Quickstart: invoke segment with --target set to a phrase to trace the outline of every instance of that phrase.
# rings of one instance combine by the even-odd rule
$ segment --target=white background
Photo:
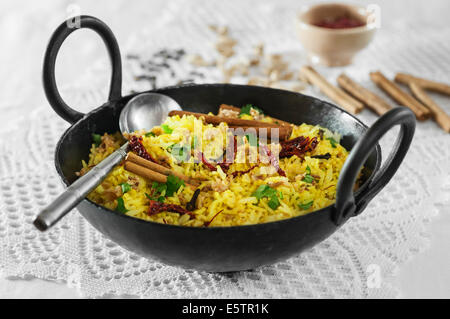
[[[77,4],[82,9],[82,13],[97,16],[106,22],[115,33],[120,46],[125,46],[130,35],[152,24],[153,18],[160,14],[170,12],[170,1],[124,1],[120,0],[98,1],[2,1],[0,3],[0,39],[2,46],[0,53],[0,111],[2,122],[7,122],[9,118],[23,115],[37,105],[46,105],[41,83],[42,58],[48,38],[57,25],[67,17],[69,4]],[[403,297],[450,297],[450,219],[450,214],[441,214],[433,219],[429,226],[430,240],[428,248],[414,257],[400,268],[394,282],[400,290]],[[68,44],[63,50],[57,66],[58,83],[69,85],[76,82],[80,75],[80,70],[87,70],[93,61],[106,59],[105,50],[96,36],[90,33],[79,32],[69,39]],[[447,16],[450,11],[450,2],[445,0],[417,1],[370,1],[380,4],[384,23],[389,24],[405,19],[425,24],[438,32],[440,27],[447,27],[450,23]],[[0,298],[75,298],[80,297],[75,289],[67,287],[65,283],[56,283],[33,279],[2,278],[0,274]],[[279,1],[280,5],[292,5],[293,9],[307,2],[295,1]],[[450,63],[450,51],[442,55],[448,58],[441,63]]]

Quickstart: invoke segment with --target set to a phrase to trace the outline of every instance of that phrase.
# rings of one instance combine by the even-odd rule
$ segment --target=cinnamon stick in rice
[[[350,96],[341,89],[335,86],[330,83],[313,68],[310,66],[303,66],[300,71],[303,76],[312,84],[316,86],[326,95],[335,102],[348,111],[355,114],[361,112],[365,106],[360,102]]]
[[[267,137],[270,138],[272,137],[272,129],[278,129],[278,134],[279,140],[284,140],[290,137],[292,130],[292,126],[283,126],[272,123],[267,123],[262,121],[250,120],[245,120],[243,119],[226,117],[185,111],[169,111],[169,116],[179,115],[180,117],[184,115],[190,115],[194,116],[198,118],[203,118],[205,122],[209,124],[218,125],[221,123],[227,123],[229,127],[234,128],[250,129],[251,128],[255,129],[258,135],[263,128],[267,133]]]
[[[237,115],[238,117],[241,110],[241,108],[230,105],[225,104],[221,104],[219,108],[218,116],[228,117],[224,114],[224,111],[228,110],[230,111],[237,112]],[[293,124],[276,118],[265,115],[267,117],[273,120],[274,122],[274,124],[285,126],[293,125]]]
[[[147,160],[129,151],[125,159],[125,163],[130,162],[149,169],[153,171],[166,176],[173,175],[181,179],[187,183],[193,185],[197,185],[198,181],[180,173],[158,164]]]
[[[408,74],[404,73],[397,73],[395,77],[395,81],[404,84],[409,85],[410,83],[414,83],[421,87],[421,88],[439,93],[445,94],[450,96],[450,85],[443,83],[422,78],[413,76],[413,75]]]
[[[159,173],[130,161],[125,161],[124,164],[124,169],[128,171],[136,174],[147,179],[161,183],[166,183],[167,181],[167,176]]]
[[[396,84],[385,77],[379,70],[375,72],[371,72],[370,75],[371,80],[380,88],[388,94],[397,102],[402,105],[409,107],[414,113],[416,117],[419,121],[423,121],[427,119],[431,114],[427,107],[426,107],[412,96],[404,91]]]
[[[379,115],[383,115],[385,112],[389,111],[392,107],[383,99],[371,91],[365,88],[352,80],[351,78],[344,74],[342,74],[337,78],[337,82],[341,88],[342,88],[357,99],[365,104],[366,106]]]
[[[450,116],[441,108],[439,106],[424,90],[418,83],[414,82],[409,82],[409,86],[414,96],[430,109],[430,111],[434,120],[445,132],[450,133]]]

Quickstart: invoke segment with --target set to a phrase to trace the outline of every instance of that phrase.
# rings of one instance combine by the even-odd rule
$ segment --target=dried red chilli
[[[278,174],[282,176],[286,176],[286,173],[280,168],[278,158],[277,158],[274,156],[266,145],[261,144],[260,147],[264,150],[268,157],[272,166],[276,169]]]
[[[224,211],[222,210],[220,211],[214,215],[210,221],[205,223],[204,226],[207,227],[211,224],[214,219],[221,213]]]
[[[299,137],[286,141],[280,143],[282,148],[279,154],[280,158],[290,157],[294,155],[298,156],[299,158],[303,158],[306,153],[314,150],[319,143],[316,137],[310,139],[309,137],[299,136]]]
[[[204,152],[199,152],[198,155],[200,158],[200,159],[205,166],[212,171],[216,171],[218,169],[212,165],[212,164],[207,161],[203,153]]]
[[[158,202],[159,201],[150,200],[149,207],[147,213],[150,216],[155,215],[162,212],[172,212],[182,214],[191,214],[193,213],[180,206],[175,204],[169,204]]]
[[[231,173],[233,177],[235,177],[248,173],[252,170],[258,166],[259,165],[255,165],[246,170],[242,171],[235,171]]]
[[[222,171],[227,172],[229,168],[232,163],[221,162],[223,163],[219,163],[217,164],[221,167]]]
[[[142,142],[144,138],[140,137],[132,136],[129,141],[129,143],[128,150],[145,159],[157,163],[157,162],[147,151],[144,146]]]

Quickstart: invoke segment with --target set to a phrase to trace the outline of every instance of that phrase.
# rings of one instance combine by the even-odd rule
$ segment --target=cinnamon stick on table
[[[397,73],[395,77],[395,81],[396,81],[403,84],[409,85],[410,83],[414,83],[420,86],[421,88],[448,95],[450,96],[450,85],[443,83],[429,80],[417,77],[404,73]]]
[[[436,122],[445,132],[450,133],[450,116],[441,108],[434,101],[424,90],[418,83],[414,82],[409,82],[409,86],[413,95],[430,109],[433,118]]]
[[[426,120],[431,114],[429,110],[422,104],[413,97],[404,91],[396,84],[385,77],[381,72],[377,71],[378,72],[371,72],[370,75],[371,78],[374,83],[388,94],[397,102],[402,105],[409,107],[414,113],[417,119],[421,121]]]
[[[264,121],[246,120],[235,118],[225,117],[185,111],[171,111],[168,116],[173,116],[177,115],[181,116],[186,115],[192,115],[198,118],[203,118],[205,122],[209,124],[218,125],[223,122],[228,124],[229,127],[234,128],[238,128],[247,129],[254,128],[259,135],[264,129],[267,134],[267,138],[272,138],[272,130],[274,134],[278,133],[279,140],[284,140],[290,137],[292,130],[292,126],[283,126],[272,123],[262,122]],[[275,129],[274,131],[271,129]]]
[[[355,114],[363,110],[364,105],[350,96],[341,89],[331,84],[314,69],[309,66],[303,66],[300,71],[303,76],[305,76],[308,81],[319,88],[322,92],[335,102],[348,111]]]
[[[393,107],[386,102],[386,101],[374,93],[355,82],[345,74],[341,74],[337,79],[337,82],[343,89],[363,103],[369,108],[373,111],[379,115],[381,115],[388,111]]]

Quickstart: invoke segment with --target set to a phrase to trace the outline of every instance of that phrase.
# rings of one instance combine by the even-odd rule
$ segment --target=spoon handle
[[[51,227],[75,207],[94,189],[103,181],[111,170],[125,158],[127,154],[128,142],[126,143],[110,155],[100,163],[95,166],[83,176],[79,178],[73,183],[49,205],[41,211],[33,223],[39,230],[44,231]]]

